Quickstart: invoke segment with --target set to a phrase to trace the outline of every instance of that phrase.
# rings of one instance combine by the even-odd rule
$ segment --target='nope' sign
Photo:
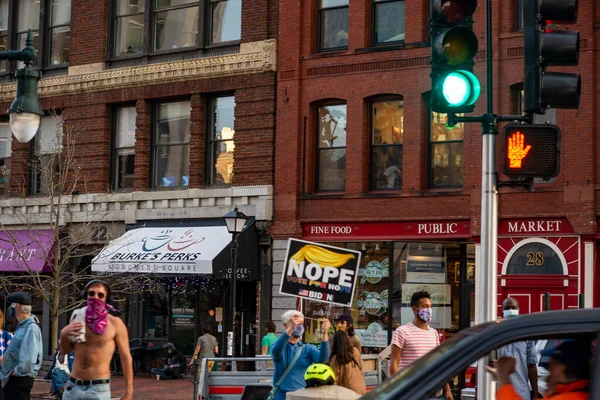
[[[294,239],[289,239],[280,289],[282,294],[351,307],[361,256],[361,252],[321,244]]]

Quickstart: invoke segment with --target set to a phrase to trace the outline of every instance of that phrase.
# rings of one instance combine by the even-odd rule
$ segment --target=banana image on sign
[[[279,293],[329,303],[350,306],[356,282],[361,253],[357,251],[293,239],[289,239],[286,257],[286,263]]]

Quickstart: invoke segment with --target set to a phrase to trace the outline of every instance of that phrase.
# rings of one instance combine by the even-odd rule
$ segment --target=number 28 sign
[[[502,138],[503,142],[502,149],[503,158],[502,163],[502,169],[504,174],[510,177],[530,177],[551,178],[557,176],[560,170],[560,153],[561,147],[560,128],[555,125],[511,124],[505,126],[502,132]]]

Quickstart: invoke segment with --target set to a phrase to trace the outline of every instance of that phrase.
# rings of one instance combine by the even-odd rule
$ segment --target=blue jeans
[[[63,395],[62,400],[110,400],[111,398],[110,384],[86,385],[78,385],[68,380]]]

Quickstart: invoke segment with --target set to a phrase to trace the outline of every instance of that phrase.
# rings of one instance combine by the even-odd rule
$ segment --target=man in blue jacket
[[[328,332],[331,325],[329,320],[324,320],[321,327],[322,339],[320,350],[310,344],[303,344],[301,338],[304,332],[304,318],[303,314],[295,310],[288,310],[282,316],[282,321],[285,331],[270,348],[271,355],[275,365],[273,384],[275,385],[291,363],[297,351],[302,352],[289,373],[279,387],[275,395],[275,400],[285,400],[287,392],[292,392],[300,389],[305,388],[304,374],[308,367],[314,363],[323,363],[327,361],[329,357],[329,349]]]
[[[6,297],[6,302],[10,304],[9,314],[17,319],[18,325],[12,341],[5,352],[2,362],[2,385],[4,398],[14,400],[29,400],[35,377],[40,369],[43,358],[42,337],[37,318],[31,314],[32,308],[32,299],[29,294],[22,292],[15,292]]]

